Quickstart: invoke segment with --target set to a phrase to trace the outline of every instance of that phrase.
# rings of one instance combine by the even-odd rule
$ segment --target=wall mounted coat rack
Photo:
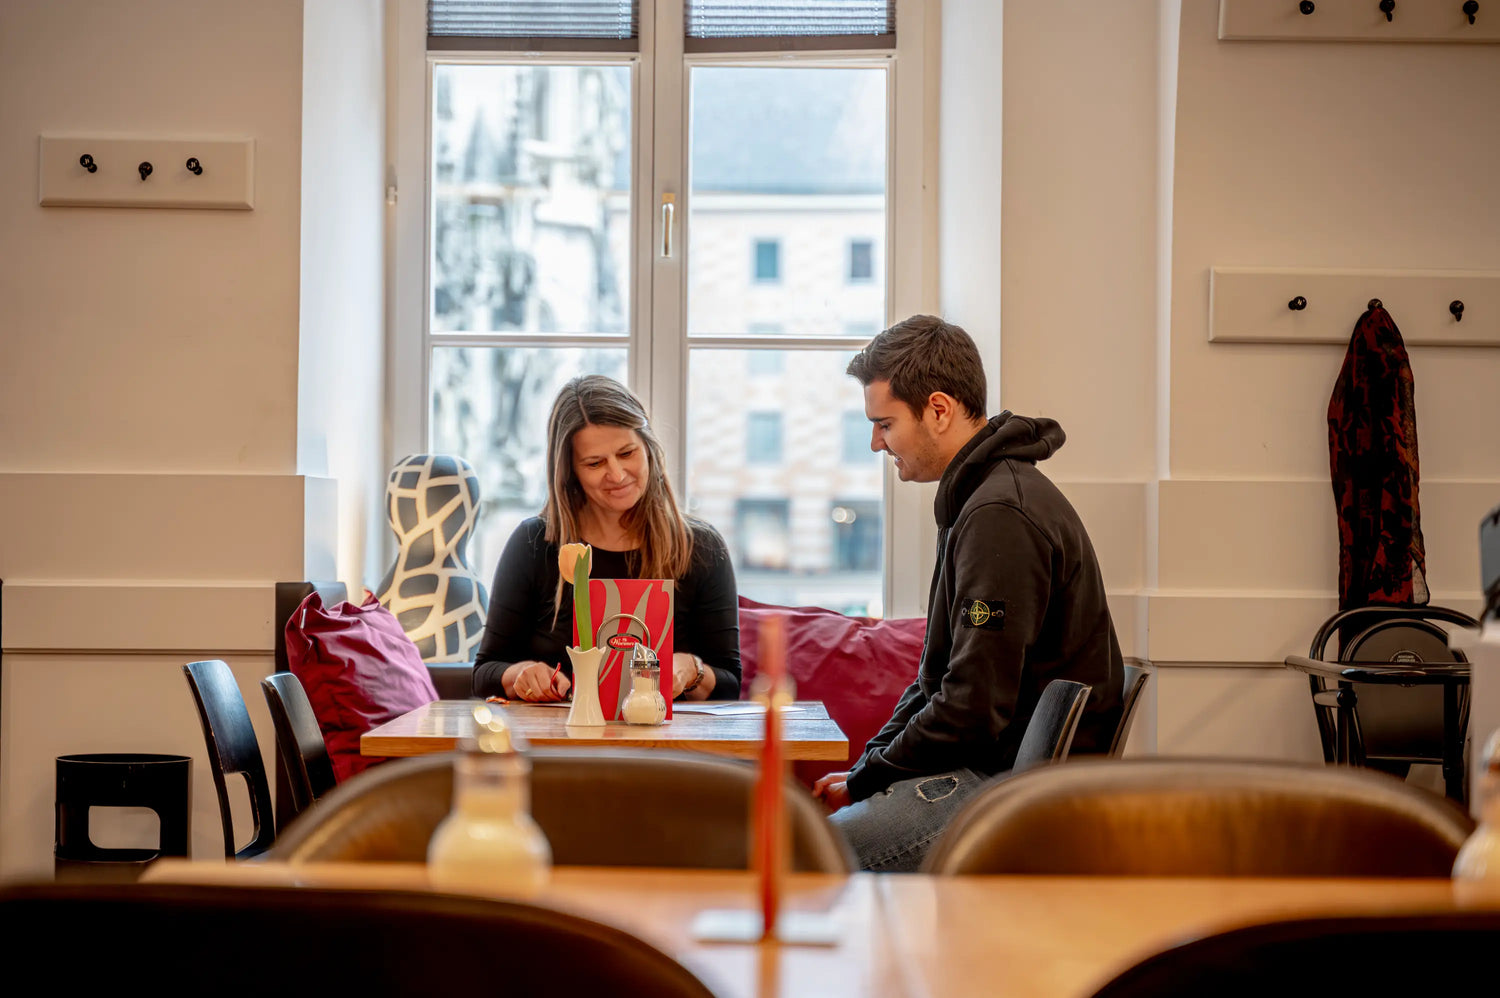
[[[1308,0],[1220,0],[1219,40],[1224,41],[1314,41],[1500,43],[1500,0]]]
[[[249,139],[167,139],[44,135],[40,139],[38,182],[41,206],[91,206],[153,208],[253,209],[254,142]]]
[[[1347,344],[1356,318],[1377,298],[1392,315],[1408,345],[1447,346],[1500,346],[1500,273],[1465,271],[1375,271],[1217,267],[1211,271],[1209,339],[1214,342],[1261,343]]]

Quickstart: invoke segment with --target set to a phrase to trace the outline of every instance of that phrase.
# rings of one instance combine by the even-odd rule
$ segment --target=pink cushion
[[[321,728],[337,780],[341,781],[385,759],[359,755],[359,737],[371,728],[439,698],[420,653],[390,611],[367,591],[365,603],[357,607],[348,601],[325,608],[317,591],[310,594],[292,615],[284,629],[290,670],[303,684]]]
[[[845,762],[797,762],[793,768],[800,779],[809,786],[825,773],[846,769],[861,756],[866,743],[889,719],[902,692],[915,680],[925,634],[925,618],[881,620],[855,617],[820,608],[793,608],[762,604],[741,596],[739,600],[740,643],[743,672],[743,695],[748,696],[758,666],[759,628],[767,616],[780,616],[786,637],[788,670],[797,698],[821,700],[848,738],[850,751]]]

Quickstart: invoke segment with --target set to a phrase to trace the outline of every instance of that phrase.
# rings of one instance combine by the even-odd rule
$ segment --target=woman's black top
[[[502,673],[514,662],[536,661],[559,666],[571,678],[571,664],[564,649],[572,643],[573,587],[564,585],[561,607],[554,617],[554,596],[559,577],[557,544],[545,541],[545,526],[539,517],[523,521],[510,537],[498,564],[491,592],[485,632],[477,654],[473,676],[473,691],[476,696],[503,695]],[[673,650],[697,654],[717,675],[711,699],[738,699],[741,677],[736,583],[726,544],[714,528],[698,521],[688,520],[694,543],[690,568],[675,584]],[[591,578],[639,578],[633,553],[592,548]]]

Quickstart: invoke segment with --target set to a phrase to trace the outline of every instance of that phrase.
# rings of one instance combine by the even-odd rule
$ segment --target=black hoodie
[[[988,775],[1009,769],[1042,689],[1053,679],[1069,679],[1093,686],[1071,749],[1074,754],[1107,752],[1120,717],[1123,663],[1107,606],[1101,573],[1087,534],[1075,510],[1035,464],[1061,447],[1066,436],[1054,420],[1016,416],[1006,411],[988,421],[952,460],[939,482],[935,506],[939,551],[931,586],[926,637],[917,680],[903,694],[888,724],[870,741],[846,784],[853,801],[863,800],[901,780],[966,768]]]

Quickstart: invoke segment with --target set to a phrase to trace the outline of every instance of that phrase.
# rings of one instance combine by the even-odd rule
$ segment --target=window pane
[[[432,332],[499,331],[627,333],[630,304],[630,245],[631,71],[625,66],[439,65],[433,71]]]
[[[755,280],[761,282],[772,282],[780,279],[780,244],[774,240],[756,240],[754,247],[754,272]]]
[[[852,323],[882,329],[886,318],[885,281],[880,271],[886,230],[886,70],[877,68],[699,67],[691,70],[688,334],[693,335],[736,335],[761,323],[775,324],[789,336],[838,336]],[[850,283],[850,246],[857,241],[869,245],[870,279]]]
[[[848,276],[850,281],[871,281],[874,277],[874,252],[873,243],[869,240],[852,240],[849,249],[849,267]]]
[[[843,414],[842,433],[842,463],[856,465],[878,463],[878,454],[870,449],[872,437],[872,425],[862,410],[857,411],[848,411]]]
[[[778,464],[782,459],[782,421],[780,412],[752,412],[747,415],[745,457],[747,462],[753,464]]]
[[[470,566],[488,583],[506,541],[519,521],[541,511],[546,495],[546,424],[555,395],[569,378],[594,372],[626,380],[626,353],[625,349],[495,348],[438,347],[432,351],[430,440],[433,452],[463,455],[476,468],[480,483],[479,518],[468,551]]]
[[[690,354],[688,413],[689,438],[686,491],[689,509],[722,531],[735,563],[740,592],[754,599],[786,605],[818,605],[871,617],[882,614],[882,468],[879,456],[867,450],[868,423],[864,423],[864,459],[845,464],[845,415],[864,410],[860,384],[843,373],[853,352],[697,349]],[[756,464],[739,441],[749,442],[766,416],[774,416],[781,451],[775,464]],[[749,376],[752,355],[784,354],[782,374]],[[858,518],[842,525],[832,516],[835,506],[858,511]]]

